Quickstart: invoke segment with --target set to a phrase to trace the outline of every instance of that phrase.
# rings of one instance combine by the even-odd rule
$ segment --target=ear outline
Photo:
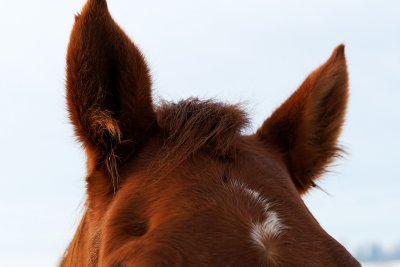
[[[117,166],[124,162],[131,154],[137,151],[149,134],[154,130],[156,123],[156,118],[151,96],[151,78],[144,57],[136,46],[111,17],[105,0],[88,0],[80,14],[75,16],[75,22],[71,35],[67,54],[66,83],[66,90],[67,105],[71,122],[74,126],[76,136],[87,152],[89,172],[103,167],[107,170],[113,181],[118,179]]]
[[[299,192],[303,195],[310,187],[315,186],[314,181],[325,172],[328,165],[343,151],[337,143],[344,121],[348,98],[348,76],[344,48],[342,43],[333,52],[328,60],[309,75],[298,89],[266,120],[256,133],[257,137],[277,149],[283,154],[294,183]]]

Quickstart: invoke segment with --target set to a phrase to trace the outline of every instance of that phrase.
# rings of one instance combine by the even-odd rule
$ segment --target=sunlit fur
[[[290,98],[267,119],[255,134],[243,135],[248,122],[247,115],[239,105],[231,105],[212,100],[205,101],[193,98],[174,103],[163,102],[157,105],[152,102],[151,77],[143,55],[111,17],[105,0],[88,0],[81,13],[77,16],[71,35],[67,56],[66,89],[67,106],[76,135],[87,155],[87,184],[85,210],[75,235],[61,260],[60,266],[134,266],[147,267],[174,266],[178,267],[223,266],[239,267],[254,266],[360,266],[358,262],[336,241],[325,232],[304,205],[301,195],[315,185],[316,181],[340,152],[337,140],[343,124],[348,94],[348,78],[343,44],[337,47],[328,61],[312,72]]]

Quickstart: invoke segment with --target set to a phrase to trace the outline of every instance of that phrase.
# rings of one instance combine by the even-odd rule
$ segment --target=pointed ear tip
[[[337,59],[345,59],[345,45],[343,44],[341,44],[337,46],[334,50],[332,54],[332,58]]]
[[[94,10],[98,12],[99,11],[104,11],[108,13],[108,9],[107,2],[106,0],[87,0],[87,1],[81,13],[85,13],[90,10]]]
[[[107,1],[105,0],[89,0],[86,2],[96,5],[100,5],[102,6],[107,5]]]
[[[340,51],[340,52],[344,53],[345,48],[345,44],[342,43],[340,44],[336,47],[336,50]]]

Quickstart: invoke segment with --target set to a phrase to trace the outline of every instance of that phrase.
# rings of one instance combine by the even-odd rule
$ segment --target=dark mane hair
[[[173,169],[177,167],[188,158],[195,154],[199,149],[207,149],[207,152],[213,157],[228,159],[235,158],[237,137],[241,134],[242,130],[246,128],[248,124],[247,114],[245,113],[240,105],[232,105],[211,100],[200,100],[196,98],[191,98],[175,103],[164,101],[161,102],[157,109],[157,123],[165,140],[162,148],[158,156],[157,166],[151,166],[153,174],[161,170],[165,175]]]
[[[241,106],[217,102],[213,100],[200,100],[196,98],[192,98],[176,103],[162,102],[157,109],[157,121],[162,133],[165,135],[164,152],[163,154],[167,162],[173,160],[174,164],[182,162],[200,149],[206,147],[213,156],[227,158],[234,157],[237,138],[248,124],[247,114],[243,110]]]

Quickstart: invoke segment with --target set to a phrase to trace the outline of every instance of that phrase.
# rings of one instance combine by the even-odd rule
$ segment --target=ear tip
[[[342,44],[338,45],[334,50],[331,57],[333,59],[345,59],[345,46],[342,42]]]
[[[105,0],[88,0],[88,4],[89,3],[96,5],[106,6],[107,5],[107,1]]]
[[[336,47],[336,50],[339,52],[344,53],[345,49],[345,44],[342,43]]]
[[[108,10],[107,1],[105,0],[88,0],[85,5],[83,9],[82,13],[91,12],[107,12],[108,14]]]

